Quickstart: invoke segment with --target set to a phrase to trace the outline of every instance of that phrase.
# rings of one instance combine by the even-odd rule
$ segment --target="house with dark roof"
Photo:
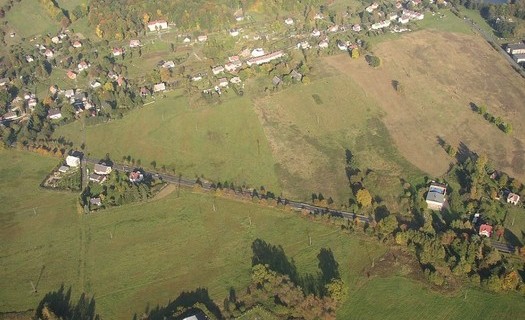
[[[441,210],[446,200],[445,195],[446,197],[446,185],[432,181],[429,187],[429,190],[426,197],[426,202],[428,206],[429,209],[434,210]]]
[[[94,173],[93,173],[89,175],[89,179],[92,183],[93,182],[101,184],[106,180],[106,176],[105,175],[101,175]]]
[[[90,203],[91,205],[100,206],[102,205],[101,199],[100,197],[96,197],[94,198],[90,198]]]

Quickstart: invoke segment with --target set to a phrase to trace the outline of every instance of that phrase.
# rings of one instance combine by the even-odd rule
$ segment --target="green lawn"
[[[49,16],[40,2],[36,0],[31,1],[24,1],[16,2],[10,11],[6,15],[9,27],[13,29],[19,37],[25,37],[25,38],[39,34],[42,35],[49,33],[54,34],[58,31],[60,27],[58,22]]]
[[[420,284],[402,277],[392,277],[386,278],[374,278],[355,291],[351,291],[349,301],[338,311],[338,318],[345,319],[448,319],[520,319],[525,312],[525,301],[523,297],[517,294],[493,294],[475,289],[464,289],[458,295],[447,296],[431,291]]]
[[[263,185],[277,191],[280,187],[274,169],[274,162],[263,132],[253,111],[251,101],[248,97],[238,98],[232,93],[218,105],[191,108],[186,97],[180,96],[178,91],[168,94],[166,98],[158,97],[156,102],[126,115],[123,119],[87,128],[87,149],[90,155],[104,157],[108,152],[115,161],[122,161],[123,156],[131,155],[134,159],[140,159],[143,166],[150,166],[151,161],[156,161],[158,167],[165,165],[188,177],[202,174],[206,177],[214,180],[233,181],[238,184],[245,182],[256,186]],[[58,128],[55,137],[64,136],[80,145],[83,137],[80,121]]]
[[[58,164],[58,159],[42,157],[32,153],[9,151],[0,151],[0,171],[2,178],[0,182],[0,201],[2,205],[0,209],[0,276],[2,280],[2,288],[0,292],[0,312],[26,309],[36,306],[44,293],[59,287],[62,282],[78,290],[79,271],[80,227],[75,205],[77,194],[66,192],[48,191],[39,187],[42,180]],[[37,286],[38,294],[31,294],[31,281]],[[42,269],[42,276],[39,283],[38,279]]]
[[[78,215],[76,211],[76,194],[41,190],[38,186],[41,180],[56,163],[56,159],[42,158],[33,154],[14,151],[1,151],[0,156],[3,178],[0,184],[0,193],[3,206],[1,239],[0,275],[4,284],[0,293],[0,312],[34,308],[45,293],[59,288],[62,283],[67,287],[72,286],[74,298],[82,291],[95,296],[98,311],[105,319],[130,318],[135,313],[141,314],[147,306],[163,305],[176,298],[182,291],[206,287],[217,304],[221,304],[231,286],[240,291],[248,285],[251,265],[251,242],[259,238],[276,245],[282,245],[288,256],[295,260],[300,272],[317,272],[317,255],[321,247],[331,248],[347,283],[352,284],[357,282],[364,267],[370,263],[368,257],[376,257],[386,250],[373,239],[353,237],[343,234],[339,229],[299,218],[296,214],[214,197],[208,194],[196,194],[183,190],[177,198],[177,191],[160,200],[111,209],[92,215]],[[37,294],[32,294],[30,281],[36,284],[41,269],[43,271]],[[309,246],[309,235],[313,242]]]
[[[425,12],[425,18],[422,20],[417,22],[416,25],[421,28],[428,29],[432,29],[440,31],[449,32],[463,33],[468,34],[473,34],[469,24],[468,24],[460,18],[455,15],[449,10],[444,9],[437,12],[434,16],[429,12]]]

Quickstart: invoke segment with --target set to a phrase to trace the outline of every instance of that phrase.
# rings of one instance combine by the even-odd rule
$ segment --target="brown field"
[[[480,37],[460,34],[431,31],[421,31],[405,35],[399,39],[378,44],[374,49],[376,55],[382,59],[382,65],[376,69],[370,68],[362,58],[357,61],[336,56],[324,58],[327,63],[342,73],[351,75],[352,79],[384,110],[383,120],[397,147],[403,156],[423,171],[436,176],[445,173],[452,160],[438,143],[438,137],[455,146],[462,144],[469,150],[479,153],[486,153],[496,167],[525,181],[525,134],[524,121],[525,81],[510,66],[507,61]],[[510,122],[513,128],[512,134],[507,135],[472,110],[470,102],[485,105],[490,113]],[[404,93],[398,94],[392,86],[393,79],[399,81],[404,86]]]

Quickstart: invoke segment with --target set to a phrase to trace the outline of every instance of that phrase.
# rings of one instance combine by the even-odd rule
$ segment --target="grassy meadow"
[[[188,177],[203,175],[211,180],[232,181],[238,184],[245,182],[255,186],[263,185],[274,190],[281,190],[274,168],[274,161],[264,134],[253,111],[250,99],[246,97],[226,99],[219,105],[191,108],[188,104],[188,99],[177,92],[171,92],[164,98],[157,98],[156,102],[128,114],[121,120],[86,128],[86,139],[87,151],[93,156],[103,157],[108,152],[115,161],[122,161],[122,157],[128,155],[141,160],[142,165],[151,167],[150,163],[155,160],[158,167],[165,165]],[[58,128],[56,136],[63,136],[75,142],[78,147],[82,143],[83,133],[80,121]]]
[[[59,30],[60,26],[58,21],[48,15],[40,1],[34,0],[32,1],[25,1],[15,2],[11,10],[6,15],[8,29],[16,32],[18,37],[23,38],[50,33],[55,33]]]
[[[368,281],[350,294],[350,299],[338,310],[338,318],[345,319],[419,319],[423,320],[430,319],[514,319],[520,318],[525,313],[525,299],[518,294],[495,294],[468,288],[455,295],[445,295],[430,290],[421,284],[403,277],[392,276],[387,278],[376,277]]]

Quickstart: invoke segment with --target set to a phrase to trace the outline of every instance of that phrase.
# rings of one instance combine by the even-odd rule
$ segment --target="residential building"
[[[6,120],[15,120],[17,117],[17,113],[13,111],[9,111],[11,112],[8,112],[3,115],[3,119]]]
[[[221,87],[227,87],[229,82],[228,79],[224,78],[220,78],[218,81],[220,82],[217,84]]]
[[[6,86],[10,81],[10,79],[8,78],[1,78],[0,81],[0,87]]]
[[[149,31],[153,31],[166,29],[168,28],[168,24],[167,21],[163,20],[156,20],[149,22],[147,25]]]
[[[507,203],[510,203],[514,205],[517,205],[520,199],[520,196],[517,194],[510,192],[509,193],[507,196],[507,200],[506,198]]]
[[[66,164],[70,167],[79,167],[81,162],[81,161],[80,157],[75,156],[71,155],[68,155],[66,158]]]
[[[81,42],[77,40],[78,41],[74,41],[72,44],[72,45],[74,48],[78,48],[82,47],[82,46]]]
[[[525,62],[525,53],[521,53],[523,54],[515,54],[513,55],[513,59],[518,63]]]
[[[141,44],[140,40],[130,40],[129,47],[132,48],[140,47],[141,45]]]
[[[161,83],[155,84],[153,87],[153,91],[156,92],[161,92],[166,90],[165,82],[164,84],[163,82]]]
[[[482,224],[481,226],[480,224],[479,233],[477,233],[481,236],[485,236],[490,238],[492,234],[493,227],[487,224]]]
[[[230,29],[229,32],[230,35],[234,37],[238,36],[239,34],[239,29]]]
[[[197,38],[198,41],[200,42],[204,42],[208,40],[208,36],[206,35],[199,35]]]
[[[225,70],[223,66],[216,66],[212,68],[212,73],[215,75],[217,75],[224,72],[224,70]]]
[[[94,165],[94,173],[98,175],[107,175],[111,173],[112,169],[112,167],[110,166],[108,166],[103,163],[99,163]]]
[[[379,7],[378,3],[374,3],[376,2],[373,3],[369,6],[365,8],[366,11],[370,13],[371,13]]]
[[[74,71],[70,70],[68,70],[66,74],[69,79],[74,80],[76,79],[77,75]]]
[[[97,198],[90,198],[90,204],[96,206],[100,206],[102,205],[101,198],[99,197],[95,197]]]
[[[144,176],[142,172],[138,170],[134,170],[133,172],[130,172],[129,176],[129,180],[130,182],[135,183],[141,182],[144,178]]]
[[[284,56],[284,52],[280,50],[269,54],[259,57],[249,59],[246,63],[250,66],[256,64],[254,65],[259,65],[264,64],[276,59],[280,58]]]
[[[285,24],[289,25],[293,25],[294,24],[294,20],[293,19],[289,17],[290,18],[288,18],[284,20]]]
[[[355,24],[352,26],[352,30],[355,32],[360,32],[361,30],[361,26],[359,24]]]
[[[429,190],[426,197],[426,202],[428,206],[429,209],[434,210],[441,210],[446,200],[445,198],[446,194],[446,185],[432,181],[430,185]]]
[[[325,40],[320,41],[318,45],[319,48],[323,49],[328,48],[329,44],[329,41],[325,39]]]
[[[69,171],[70,167],[66,165],[63,165],[59,167],[58,172],[63,173],[65,173]]]
[[[90,64],[89,63],[85,61],[81,61],[77,66],[79,72],[81,72],[88,69],[90,66]]]
[[[62,118],[62,115],[60,109],[56,108],[55,108],[48,110],[48,118],[50,119],[57,120]]]
[[[255,48],[251,53],[251,57],[259,57],[265,55],[265,51],[261,48]],[[238,57],[237,58],[238,60]]]
[[[101,175],[94,173],[93,173],[89,175],[89,180],[96,183],[102,184],[106,180],[106,176],[105,175]]]
[[[311,34],[311,36],[315,37],[319,37],[321,34],[321,33],[318,29],[314,29]]]
[[[44,55],[48,58],[52,58],[54,56],[54,52],[50,49],[46,49],[44,53]]]
[[[240,84],[242,82],[240,78],[241,77],[234,77],[230,79],[230,83],[235,84]]]
[[[174,68],[175,66],[175,65],[174,61],[170,60],[169,61],[165,61],[162,65],[162,68],[167,68],[165,69]]]
[[[506,50],[509,54],[513,55],[520,54],[525,54],[525,43],[521,42],[519,43],[511,44],[507,44]]]
[[[124,52],[123,48],[113,48],[112,53],[113,56],[121,56]]]

